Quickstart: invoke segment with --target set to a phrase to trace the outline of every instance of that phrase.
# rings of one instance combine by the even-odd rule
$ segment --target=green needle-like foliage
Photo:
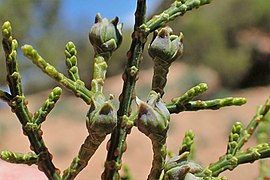
[[[21,77],[18,70],[18,66],[16,52],[18,45],[17,41],[12,38],[12,31],[11,26],[9,22],[5,22],[2,27],[3,38],[2,42],[6,57],[7,80],[11,94],[10,96],[11,100],[9,105],[15,113],[19,120],[22,125],[23,132],[27,136],[29,140],[31,145],[31,149],[40,157],[37,163],[39,169],[45,173],[48,178],[55,179],[59,179],[60,175],[52,162],[52,157],[44,143],[42,136],[42,132],[39,125],[32,121],[32,115],[29,111],[27,107],[27,103],[24,95],[22,90],[21,81]],[[21,158],[21,156],[13,153],[9,153],[11,159],[15,161],[16,157]]]
[[[195,136],[193,131],[189,130],[191,131],[186,132],[185,135],[185,136],[182,142],[182,145],[179,150],[179,154],[178,152],[179,155],[185,152],[191,152],[191,149],[194,142],[194,136]]]
[[[232,170],[239,165],[245,163],[251,163],[256,160],[265,158],[269,157],[270,150],[269,148],[269,144],[261,142],[262,143],[258,145],[250,148],[246,150],[240,150],[243,146],[249,139],[257,127],[262,121],[270,110],[270,97],[263,106],[259,106],[259,107],[255,115],[246,128],[243,128],[241,123],[237,122],[233,126],[231,134],[229,136],[229,140],[226,154],[220,158],[220,160],[210,165],[202,172],[197,174],[200,177],[204,177],[211,176],[216,177],[222,172],[226,170]]]
[[[77,66],[77,59],[76,54],[77,56],[77,51],[75,46],[73,42],[68,42],[66,45],[65,49],[66,61],[66,65],[67,69],[70,79],[76,82],[78,80],[80,80],[79,71],[78,67]]]
[[[169,8],[165,10],[160,14],[155,16],[150,20],[141,26],[141,28],[145,30],[146,33],[150,33],[163,26],[170,21],[174,20],[176,17],[184,15],[186,12],[191,10],[195,8],[198,8],[203,5],[207,4],[211,2],[211,0],[176,0]]]
[[[8,162],[13,163],[21,164],[25,164],[30,165],[39,163],[38,162],[38,156],[36,154],[32,153],[22,154],[24,153],[16,153],[9,151],[2,151],[0,154],[0,158]]]
[[[27,102],[23,92],[22,81],[18,68],[17,55],[18,42],[12,36],[12,30],[10,22],[5,22],[2,27],[2,43],[5,54],[7,77],[7,83],[11,92],[0,91],[0,99],[9,105],[21,123],[24,135],[28,138],[33,152],[27,154],[8,151],[0,151],[0,158],[11,163],[19,163],[38,166],[39,170],[43,171],[50,180],[74,179],[86,166],[107,135],[112,134],[107,146],[108,152],[104,165],[105,169],[101,176],[103,180],[132,179],[127,169],[125,176],[120,177],[119,172],[122,165],[122,157],[127,148],[126,139],[133,126],[137,126],[140,132],[146,135],[152,142],[153,157],[151,170],[148,176],[148,180],[189,180],[194,179],[217,180],[224,180],[218,175],[227,170],[232,170],[241,164],[253,162],[260,159],[260,179],[269,177],[267,170],[267,163],[262,159],[270,157],[269,132],[270,98],[259,108],[250,123],[245,127],[239,122],[234,123],[228,139],[227,152],[217,161],[206,167],[201,167],[198,163],[190,161],[194,142],[194,134],[192,130],[187,131],[176,156],[171,155],[170,159],[166,161],[166,157],[168,153],[166,145],[167,133],[169,129],[171,114],[187,111],[193,111],[209,109],[215,110],[228,106],[239,106],[246,103],[246,99],[239,97],[228,97],[210,100],[195,100],[208,89],[207,84],[201,83],[193,87],[180,96],[172,99],[171,102],[165,103],[162,98],[166,84],[170,65],[183,54],[183,34],[173,35],[170,27],[166,26],[168,22],[184,14],[188,11],[209,3],[212,0],[175,0],[171,6],[149,20],[146,19],[146,0],[137,0],[137,6],[135,14],[135,22],[131,45],[127,53],[127,63],[122,77],[124,82],[122,92],[119,98],[119,104],[118,111],[113,101],[113,94],[108,97],[103,92],[106,75],[113,53],[118,49],[122,42],[122,24],[118,24],[118,16],[110,21],[106,18],[102,18],[100,14],[96,14],[95,23],[89,32],[89,39],[94,48],[93,63],[93,78],[90,85],[91,89],[86,88],[85,84],[80,78],[77,62],[77,51],[74,43],[68,42],[65,47],[66,65],[68,77],[57,71],[55,67],[47,62],[31,45],[25,45],[21,47],[23,54],[46,74],[79,97],[90,107],[86,115],[86,128],[88,133],[77,154],[61,176],[59,171],[52,162],[52,157],[43,139],[42,124],[47,118],[59,99],[62,92],[61,88],[57,87],[52,90],[48,98],[33,115],[27,108]],[[154,62],[154,72],[152,82],[152,88],[145,103],[136,96],[135,88],[139,76],[140,64],[148,34],[154,33],[148,49],[149,54]],[[259,144],[242,151],[243,145],[248,141],[261,123],[258,135]],[[138,106],[137,112],[133,110],[132,104],[135,98]]]
[[[38,53],[32,46],[28,45],[24,45],[23,47],[22,45],[22,50],[25,56],[28,58],[35,64],[45,73],[65,87],[70,90],[73,91],[76,96],[81,97],[88,105],[91,101],[91,98],[92,94],[85,86],[81,81],[75,81],[75,82],[56,70],[55,67],[46,62]]]
[[[57,87],[53,89],[53,90],[50,94],[48,99],[44,102],[41,108],[34,114],[33,121],[34,122],[38,125],[45,121],[46,117],[54,107],[56,102],[58,101],[62,92],[62,89],[58,87]]]

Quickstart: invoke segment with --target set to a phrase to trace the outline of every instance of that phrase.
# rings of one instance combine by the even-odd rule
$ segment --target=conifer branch
[[[141,29],[147,34],[148,34],[163,26],[164,26],[170,21],[174,20],[176,17],[184,15],[187,11],[193,10],[194,8],[198,8],[203,5],[208,4],[213,0],[175,0],[175,2],[171,4],[171,5],[168,9],[164,10],[161,14],[157,15],[156,15],[151,19],[141,26]]]
[[[166,105],[170,113],[179,113],[185,111],[195,111],[208,109],[212,110],[216,110],[227,106],[240,106],[246,103],[246,99],[245,98],[241,98],[227,97],[228,98],[224,98],[211,100],[201,101],[203,100],[190,101],[184,104],[180,105],[176,103],[170,103]]]
[[[38,164],[38,155],[37,155],[34,153],[26,153],[28,154],[21,153],[17,153],[9,151],[2,151],[0,154],[0,158],[5,161],[7,162],[19,164],[28,164],[26,165]]]
[[[6,60],[7,78],[8,83],[10,90],[12,98],[12,102],[9,104],[12,109],[20,121],[21,122],[24,133],[28,138],[30,142],[32,150],[40,157],[37,164],[39,169],[45,173],[48,178],[53,179],[59,179],[60,175],[52,162],[52,157],[47,148],[42,138],[42,132],[39,125],[33,122],[32,121],[32,115],[29,111],[27,107],[27,103],[24,95],[22,89],[21,82],[21,78],[20,74],[18,70],[18,65],[17,60],[16,51],[18,47],[18,44],[16,40],[12,38],[12,30],[11,26],[9,22],[5,22],[2,27],[3,38],[2,42],[5,53]],[[10,157],[15,157],[13,153]]]
[[[128,60],[125,71],[123,75],[124,84],[122,92],[119,98],[120,103],[118,113],[117,111],[118,117],[117,126],[114,130],[111,136],[110,142],[110,146],[108,152],[105,164],[105,169],[102,175],[103,179],[117,179],[119,176],[118,169],[121,162],[123,151],[121,151],[125,145],[125,142],[128,132],[130,132],[131,127],[123,127],[123,125],[130,115],[130,109],[133,98],[135,85],[138,78],[139,66],[141,60],[144,47],[146,41],[146,37],[138,31],[138,27],[145,23],[146,11],[146,0],[137,0],[137,8],[135,14],[135,20],[134,31],[132,36],[133,38],[130,49],[127,54]],[[117,151],[117,154],[113,153]]]
[[[43,103],[41,108],[34,114],[33,121],[34,122],[38,125],[45,121],[45,120],[47,116],[51,111],[54,108],[55,104],[59,99],[62,92],[62,89],[59,87],[57,87],[53,89],[53,90],[50,94],[48,99]]]
[[[262,121],[270,110],[270,97],[264,105],[260,106],[257,110],[256,114],[247,126],[246,128],[242,128],[242,124],[238,122],[233,125],[232,132],[229,137],[228,147],[227,149],[227,153],[223,156],[216,162],[211,164],[207,167],[200,173],[197,174],[198,177],[204,177],[209,175],[216,177],[222,172],[226,170],[232,170],[236,167],[241,164],[254,162],[256,160],[270,157],[270,146],[266,143],[262,143],[254,147],[252,147],[246,150],[240,150],[243,146],[249,139],[254,132],[257,127]]]
[[[93,93],[87,89],[82,81],[75,81],[75,82],[56,70],[55,67],[46,62],[31,45],[25,45],[21,48],[25,56],[29,59],[36,65],[45,73],[49,76],[54,79],[62,85],[73,92],[75,95],[81,98],[88,104],[90,104]]]
[[[75,82],[79,80],[80,80],[79,71],[78,67],[77,66],[77,56],[76,58],[77,52],[76,47],[73,42],[72,43],[71,41],[67,43],[65,49],[66,61],[66,65],[68,73],[69,76],[71,80]]]

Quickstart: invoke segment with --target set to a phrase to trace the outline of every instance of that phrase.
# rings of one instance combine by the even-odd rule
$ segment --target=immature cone
[[[116,114],[114,106],[112,105],[110,101],[105,101],[107,102],[100,102],[102,103],[96,102],[92,103],[91,106],[91,107],[87,115],[87,119],[86,123],[89,133],[91,133],[94,131],[106,135],[112,132],[117,122]]]
[[[165,27],[158,31],[155,31],[152,42],[150,44],[148,51],[154,62],[154,73],[152,83],[152,89],[157,92],[161,94],[161,96],[164,94],[163,90],[166,84],[167,80],[167,76],[171,63],[177,58],[183,54],[183,35],[181,32],[179,36],[173,35],[172,34],[172,29],[168,27]]]
[[[163,180],[197,180],[198,178],[194,175],[193,174],[200,172],[201,172],[202,169],[200,165],[194,163],[187,160],[189,153],[190,152],[185,152],[180,155],[174,157],[168,160],[169,161],[165,164],[164,171],[164,176]]]
[[[183,54],[183,35],[181,32],[179,36],[175,35],[172,35],[172,29],[169,27],[165,27],[156,32],[155,30],[154,34],[152,42],[151,42],[148,50],[149,54],[153,59],[157,58],[164,61],[161,63],[165,63],[169,64],[172,63],[175,59]]]
[[[158,136],[166,136],[166,135],[169,125],[170,114],[165,105],[162,101],[160,97],[160,95],[153,91],[151,91],[149,95],[147,103],[146,103],[142,101],[137,98],[136,100],[138,105],[139,105],[138,112],[137,126],[139,130],[147,136],[151,135]]]
[[[89,38],[91,43],[94,47],[96,53],[98,54],[107,52],[111,53],[117,49],[120,45],[122,41],[122,24],[118,24],[119,19],[116,17],[110,21],[106,18],[102,19],[102,17],[98,14],[97,14],[95,19],[95,23],[92,27],[89,34]]]

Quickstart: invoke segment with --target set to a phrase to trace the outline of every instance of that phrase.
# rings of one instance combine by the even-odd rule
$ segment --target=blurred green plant
[[[253,43],[248,43],[242,40],[240,36],[243,30],[257,29],[257,32],[264,32],[269,35],[270,23],[270,19],[269,10],[270,2],[266,0],[255,1],[251,0],[246,0],[244,4],[242,0],[229,0],[225,1],[218,1],[210,5],[207,9],[202,9],[196,13],[191,13],[186,15],[185,18],[180,18],[169,24],[175,31],[182,31],[185,35],[186,39],[185,44],[186,49],[185,52],[185,62],[195,65],[202,64],[209,66],[218,72],[221,78],[223,86],[231,88],[238,87],[241,81],[251,68],[252,49],[255,44]],[[157,9],[157,12],[162,12],[164,8],[170,5],[170,1],[163,1]]]
[[[207,109],[215,110],[228,106],[239,106],[247,103],[245,98],[226,97],[221,99],[201,100],[193,100],[200,95],[206,92],[208,88],[207,84],[201,83],[187,91],[181,96],[174,98],[169,102],[164,102],[162,98],[164,94],[169,68],[175,59],[183,55],[183,34],[174,35],[172,29],[165,24],[200,6],[210,3],[210,0],[176,0],[160,14],[155,16],[151,20],[146,20],[146,0],[138,0],[135,15],[135,22],[131,45],[127,55],[127,63],[122,77],[124,82],[122,92],[119,98],[119,107],[115,106],[113,94],[108,96],[103,93],[103,86],[105,82],[108,65],[113,53],[118,49],[122,42],[122,25],[117,17],[109,21],[107,18],[102,19],[101,15],[97,14],[94,24],[89,33],[89,39],[94,49],[93,66],[93,78],[91,82],[91,88],[87,88],[85,84],[81,79],[79,69],[77,65],[77,50],[74,42],[68,42],[65,48],[67,76],[61,73],[41,56],[31,45],[24,44],[21,48],[24,55],[46,74],[65,88],[73,92],[75,96],[80,98],[89,106],[89,110],[86,114],[86,124],[88,135],[68,168],[61,173],[55,166],[48,148],[45,143],[41,126],[58,101],[62,92],[61,87],[54,87],[48,98],[34,114],[28,110],[26,98],[22,88],[22,78],[18,69],[17,54],[18,42],[13,37],[10,21],[6,21],[2,26],[2,44],[5,52],[7,81],[10,92],[0,90],[0,99],[7,103],[18,118],[22,126],[23,132],[28,138],[32,152],[26,154],[8,151],[0,152],[0,158],[11,163],[19,163],[31,165],[35,164],[50,179],[73,179],[87,166],[88,162],[94,154],[107,135],[112,135],[107,146],[108,152],[101,179],[131,179],[129,170],[125,168],[125,174],[121,177],[119,171],[122,165],[122,157],[127,148],[126,139],[131,130],[135,126],[151,140],[153,153],[152,167],[148,176],[149,180],[163,179],[176,180],[207,179],[225,179],[218,176],[227,169],[232,170],[241,164],[253,162],[253,161],[270,157],[270,145],[266,142],[268,138],[267,130],[262,128],[260,132],[259,144],[246,150],[242,150],[243,145],[247,142],[260,123],[269,124],[270,98],[258,110],[248,125],[244,128],[240,122],[235,123],[229,136],[226,153],[216,162],[202,168],[198,163],[192,161],[192,147],[195,136],[191,130],[187,132],[179,149],[178,155],[174,156],[166,148],[167,133],[170,125],[170,118],[171,114],[187,111],[195,111]],[[138,77],[142,56],[147,38],[150,33],[155,33],[147,50],[154,62],[154,72],[152,80],[152,87],[145,102],[136,96],[134,91]],[[261,168],[262,178],[266,177],[264,161],[262,159]],[[135,101],[138,106],[136,110],[132,109],[131,103]],[[166,161],[167,153],[171,158]]]

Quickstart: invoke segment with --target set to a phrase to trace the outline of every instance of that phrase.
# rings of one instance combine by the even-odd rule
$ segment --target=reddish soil
[[[172,116],[168,139],[168,149],[177,154],[177,152],[185,132],[191,129],[195,132],[196,138],[196,158],[203,166],[218,160],[219,156],[224,154],[226,150],[226,143],[232,124],[236,121],[240,121],[246,124],[252,119],[258,105],[263,104],[270,94],[270,87],[256,87],[258,88],[248,89],[242,91],[234,92],[232,96],[237,96],[246,97],[248,100],[247,104],[241,107],[227,107],[217,111],[210,110],[195,112],[186,112]],[[84,121],[88,106],[79,99],[74,97],[64,95],[58,103],[56,107],[43,124],[42,128],[45,142],[50,151],[54,156],[53,160],[57,167],[62,170],[67,168],[72,159],[77,153],[80,146],[87,134]],[[131,170],[132,176],[137,180],[146,179],[148,173],[150,169],[152,156],[150,141],[134,127],[127,140],[128,146],[127,152],[124,154],[123,163],[127,165]],[[29,144],[27,139],[22,133],[21,127],[14,114],[10,111],[8,107],[1,107],[0,110],[0,150],[6,149],[18,152],[29,152]],[[89,163],[88,167],[81,172],[77,179],[80,180],[93,179],[100,179],[100,175],[103,170],[103,164],[106,157],[105,145],[109,138],[108,136]],[[222,174],[231,180],[252,180],[256,178],[258,174],[258,162],[252,164],[242,165],[238,167],[232,172],[229,171]],[[122,86],[121,78],[117,76],[106,81],[106,91],[111,93],[118,97]],[[46,99],[48,92],[45,92],[27,97],[29,103],[29,107],[32,112],[36,111],[42,102]],[[175,88],[176,84],[181,84],[181,82],[175,83],[175,74],[183,70],[179,65],[176,71],[170,75],[168,87],[172,89],[173,93],[165,96],[167,101],[171,98],[177,96]],[[137,89],[137,92],[143,91],[147,92],[149,85],[145,84],[152,76],[151,71],[145,73],[140,76],[140,87],[145,87],[142,89]],[[218,86],[218,82],[212,73],[212,78],[208,78],[207,82],[210,88]],[[254,145],[256,143],[254,137],[244,148]],[[4,165],[0,163],[0,170]]]

